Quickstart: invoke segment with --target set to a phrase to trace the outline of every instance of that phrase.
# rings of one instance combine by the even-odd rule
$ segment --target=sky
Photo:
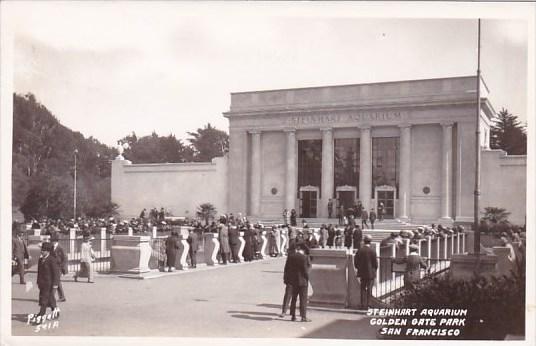
[[[461,11],[452,18],[439,18],[442,11],[400,19],[400,13],[380,7],[380,12],[350,4],[284,4],[153,2],[20,2],[11,5],[14,41],[13,78],[14,91],[23,94],[30,92],[66,126],[115,147],[117,140],[134,131],[138,136],[148,135],[154,131],[160,135],[174,134],[183,139],[208,122],[227,132],[229,123],[222,113],[230,109],[230,92],[463,76],[477,74],[477,15]],[[490,99],[497,112],[504,107],[525,122],[527,118],[527,26],[524,20],[510,18],[507,10],[498,17],[482,20],[481,68],[483,77],[491,92]]]

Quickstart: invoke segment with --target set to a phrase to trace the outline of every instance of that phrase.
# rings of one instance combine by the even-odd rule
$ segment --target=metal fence
[[[104,238],[94,238],[90,241],[95,255],[95,259],[91,264],[95,272],[109,272],[110,268],[111,256],[112,236]],[[83,241],[81,237],[75,238],[61,238],[58,242],[63,249],[68,259],[68,273],[74,273],[80,270],[80,266],[81,254],[80,249]]]
[[[395,257],[379,256],[378,259],[378,268],[377,279],[372,289],[372,295],[379,300],[386,304],[391,305],[399,298],[405,289],[404,280],[405,264],[396,263]],[[421,269],[420,273],[421,279],[428,276],[437,275],[444,273],[450,268],[450,259],[432,258],[424,258],[427,264],[427,269]]]

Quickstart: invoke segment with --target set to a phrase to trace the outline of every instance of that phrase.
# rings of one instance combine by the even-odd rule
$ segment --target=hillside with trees
[[[77,156],[77,216],[103,217],[113,214],[117,207],[111,203],[111,162],[118,154],[117,150],[102,143],[92,137],[86,138],[80,133],[63,126],[54,115],[31,94],[21,95],[13,94],[13,101],[12,196],[12,205],[14,210],[20,210],[27,219],[31,217],[73,218],[74,165],[75,151]],[[186,144],[172,134],[168,136],[160,136],[154,132],[150,136],[138,137],[133,133],[118,141],[129,145],[123,155],[134,163],[155,163],[196,162],[209,161],[214,157],[224,155],[228,149],[228,134],[213,127],[209,123],[201,129],[187,133],[191,136]]]

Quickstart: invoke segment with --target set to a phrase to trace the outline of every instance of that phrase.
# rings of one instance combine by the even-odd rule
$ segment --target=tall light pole
[[[481,157],[480,142],[480,115],[481,111],[480,92],[480,43],[480,37],[481,21],[479,17],[478,22],[478,50],[477,57],[478,55],[477,70],[477,87],[476,92],[477,102],[475,142],[476,157],[475,158],[475,175],[474,198],[474,254],[478,256],[480,253],[480,240],[479,217],[480,184],[480,161]]]
[[[74,180],[73,199],[73,215],[74,221],[76,224],[76,220],[77,196],[77,157],[78,151],[76,148],[74,151]]]

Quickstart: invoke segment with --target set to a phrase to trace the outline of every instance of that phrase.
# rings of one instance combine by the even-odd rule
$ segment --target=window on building
[[[373,181],[372,192],[372,198],[374,198],[374,190],[376,186],[388,185],[396,188],[398,199],[399,173],[398,175],[399,167],[399,137],[379,137],[377,138],[373,138],[372,143],[372,177]]]
[[[322,140],[298,140],[298,188],[309,185],[318,187],[321,191],[322,152]]]
[[[359,195],[359,168],[360,152],[359,139],[335,139],[334,168],[335,187],[347,185],[357,187],[357,195]]]

